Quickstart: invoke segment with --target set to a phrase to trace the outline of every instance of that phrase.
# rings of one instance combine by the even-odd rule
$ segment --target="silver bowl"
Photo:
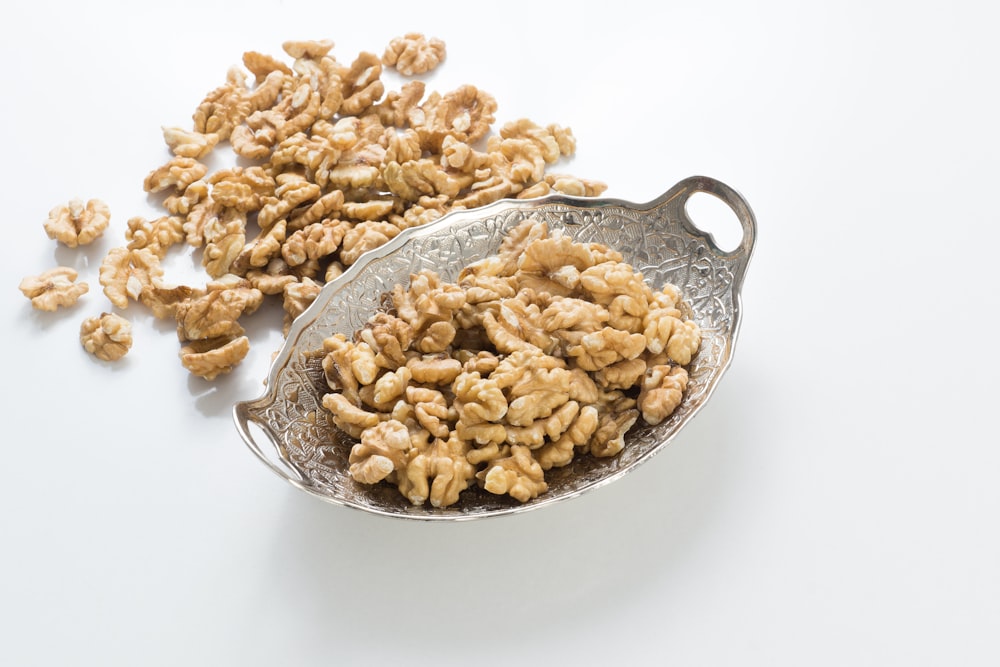
[[[248,447],[271,470],[297,488],[325,501],[385,516],[422,520],[467,520],[520,513],[573,498],[623,477],[662,450],[706,403],[731,362],[740,322],[740,290],[755,242],[756,224],[751,208],[735,190],[711,178],[697,176],[683,180],[649,203],[637,204],[611,198],[581,198],[558,195],[529,200],[505,199],[474,210],[454,211],[429,224],[404,231],[388,243],[365,254],[341,276],[325,285],[317,299],[293,324],[270,369],[264,393],[257,399],[235,404],[235,424]],[[673,415],[656,427],[638,423],[627,435],[624,451],[612,458],[577,457],[571,464],[547,472],[548,491],[526,504],[476,488],[466,490],[457,504],[444,508],[411,505],[393,486],[357,484],[348,472],[348,457],[353,441],[328,422],[320,400],[328,390],[316,351],[321,349],[324,338],[339,332],[352,336],[383,305],[383,296],[397,284],[407,284],[411,274],[424,269],[436,270],[444,280],[455,280],[463,265],[496,252],[507,230],[531,216],[584,242],[600,242],[615,249],[655,287],[667,282],[679,287],[703,333],[702,346],[690,365],[687,395]],[[715,195],[730,207],[742,226],[742,239],[737,248],[723,252],[709,234],[697,228],[686,213],[686,203],[695,192]]]

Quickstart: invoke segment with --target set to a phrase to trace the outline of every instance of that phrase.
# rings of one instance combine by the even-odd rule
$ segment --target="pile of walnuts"
[[[622,451],[626,433],[640,417],[648,424],[659,424],[679,406],[688,383],[687,367],[701,345],[701,330],[686,316],[679,289],[669,283],[655,290],[616,251],[601,244],[575,242],[567,235],[549,232],[546,224],[528,219],[508,232],[497,254],[465,266],[454,283],[444,282],[433,270],[413,274],[409,286],[395,286],[389,308],[376,314],[351,339],[342,333],[327,337],[320,352],[329,391],[321,401],[332,423],[357,440],[349,456],[350,475],[361,484],[392,483],[411,503],[450,506],[470,484],[526,502],[547,490],[544,471],[569,464],[578,453],[608,458]]]
[[[607,188],[602,183],[547,172],[551,165],[575,152],[575,139],[569,129],[520,119],[505,124],[491,135],[498,103],[486,92],[469,84],[446,93],[428,92],[424,82],[411,78],[397,90],[387,91],[381,76],[387,66],[408,77],[430,71],[445,58],[445,43],[413,33],[392,40],[381,57],[365,51],[348,64],[334,58],[331,41],[289,41],[282,46],[290,61],[253,51],[243,53],[243,66],[229,69],[225,82],[197,104],[190,127],[164,127],[163,137],[173,157],[144,177],[144,191],[161,195],[164,214],[156,218],[133,217],[127,221],[124,245],[111,249],[100,266],[99,281],[113,308],[124,310],[137,301],[158,317],[176,319],[181,362],[191,373],[209,380],[230,371],[249,353],[249,342],[239,320],[257,310],[267,296],[282,299],[286,328],[314,299],[323,285],[360,257],[410,227],[425,224],[451,210],[477,207],[500,199],[536,197],[553,191],[582,196],[597,196]],[[71,247],[93,241],[105,230],[111,212],[98,199],[85,204],[75,201],[54,211],[45,227],[50,236]],[[66,266],[24,280],[20,288],[36,307],[49,310],[73,304],[89,288]],[[106,328],[88,320],[81,329],[81,344],[102,358],[120,358],[132,343],[120,314],[105,313],[111,320]],[[205,285],[174,284],[165,279],[161,262],[172,247],[183,244],[198,250],[207,278]],[[238,158],[238,165],[210,172],[205,158],[226,143]]]

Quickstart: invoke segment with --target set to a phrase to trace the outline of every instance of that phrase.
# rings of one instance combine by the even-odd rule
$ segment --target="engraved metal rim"
[[[553,194],[533,199],[504,199],[476,209],[453,211],[430,223],[405,230],[385,244],[367,252],[338,277],[324,286],[319,296],[293,323],[280,350],[270,367],[264,392],[256,399],[235,403],[233,410],[235,424],[245,444],[270,470],[293,486],[325,502],[391,518],[425,521],[462,521],[519,514],[574,498],[621,479],[664,449],[707,403],[730,366],[742,319],[741,288],[756,241],[756,220],[747,202],[736,190],[710,177],[692,176],[679,182],[661,195],[643,204],[616,198],[590,198]],[[490,510],[474,510],[459,514],[407,514],[365,505],[346,498],[330,495],[309,485],[299,471],[288,463],[281,444],[267,437],[274,458],[263,450],[250,430],[251,423],[266,433],[267,425],[256,413],[275,402],[275,381],[289,361],[303,332],[314,323],[336,295],[371,263],[398,250],[413,238],[432,234],[444,228],[482,220],[512,209],[531,211],[562,205],[580,209],[622,208],[640,212],[654,210],[667,205],[681,197],[679,212],[680,223],[688,233],[702,238],[717,256],[737,261],[731,288],[733,305],[726,352],[701,399],[675,428],[646,453],[626,466],[574,490],[553,496],[543,495],[527,503]],[[739,245],[729,252],[720,249],[710,234],[700,230],[688,217],[682,206],[690,196],[700,192],[716,196],[730,207],[742,226],[743,235]]]

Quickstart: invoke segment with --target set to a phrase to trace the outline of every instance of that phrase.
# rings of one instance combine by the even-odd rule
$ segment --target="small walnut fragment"
[[[194,131],[203,134],[215,134],[222,140],[228,139],[234,128],[241,124],[253,109],[253,106],[247,86],[245,74],[238,67],[231,67],[227,72],[225,83],[209,93],[198,106],[193,115]]]
[[[395,420],[388,420],[364,431],[360,442],[352,448],[349,459],[351,475],[360,482],[366,484],[374,484],[405,468],[409,453],[412,448],[410,433],[404,424]]]
[[[601,244],[576,242],[564,231],[550,232],[545,224],[528,219],[509,231],[496,254],[473,262],[459,271],[457,283],[448,282],[427,268],[411,275],[409,286],[397,285],[384,297],[385,311],[379,312],[351,338],[341,332],[325,339],[323,367],[331,391],[322,400],[337,426],[363,443],[355,448],[352,474],[359,483],[391,482],[413,503],[444,507],[455,502],[473,478],[483,491],[527,502],[548,490],[545,471],[568,465],[578,456],[614,457],[626,446],[626,435],[639,419],[652,426],[662,422],[679,407],[689,382],[685,366],[700,347],[700,328],[683,317],[680,290],[669,284],[655,290],[614,250]],[[391,430],[394,444],[376,444]],[[669,350],[676,334],[676,358]]]
[[[88,318],[81,323],[80,336],[80,341],[85,350],[89,353],[104,361],[115,361],[125,356],[131,348],[133,341],[131,323],[122,316],[112,313],[104,312],[100,316]]]
[[[59,266],[36,276],[30,276],[23,279],[18,287],[26,297],[30,299],[33,307],[39,310],[52,312],[61,307],[66,307],[74,305],[80,296],[88,292],[90,286],[85,282],[76,282],[78,275],[77,271],[70,267]]]
[[[208,167],[193,157],[175,157],[160,167],[150,172],[144,180],[144,191],[152,193],[157,193],[171,188],[176,192],[184,192],[186,188],[206,175]]]
[[[688,373],[682,366],[660,366],[652,367],[645,375],[642,381],[641,389],[638,399],[638,405],[644,419],[649,424],[659,424],[679,406],[688,383]]]
[[[243,335],[234,337],[223,337],[191,341],[181,347],[180,356],[182,365],[194,375],[207,380],[214,380],[220,375],[230,373],[249,353],[249,339]]]
[[[149,248],[116,247],[110,250],[102,261],[99,271],[99,281],[107,298],[117,308],[126,309],[131,301],[140,301],[146,290],[158,285],[164,272],[160,263],[160,255]]]
[[[54,207],[50,212],[43,226],[49,237],[71,248],[92,243],[103,234],[109,223],[110,217],[110,210],[107,204],[99,199],[91,199],[86,202],[80,199],[72,199],[67,203]]]
[[[263,294],[246,279],[230,274],[207,284],[205,293],[177,304],[175,311],[178,336],[181,341],[194,341],[218,338],[222,336],[237,336],[243,334],[243,328],[238,322],[239,318],[254,313],[262,303]]]
[[[185,234],[183,228],[183,218],[176,216],[162,216],[153,220],[148,220],[140,216],[134,216],[127,221],[128,228],[125,235],[129,249],[136,249],[147,248],[162,259],[165,255],[168,248],[185,240]]]
[[[215,133],[203,133],[185,130],[178,127],[171,126],[162,128],[163,136],[166,144],[177,157],[193,158],[199,160],[207,156],[219,141],[219,135]]]
[[[522,445],[515,445],[510,448],[509,455],[496,458],[483,470],[477,473],[477,477],[486,490],[497,495],[507,494],[522,502],[526,502],[547,490],[547,484],[544,480],[544,472],[541,466],[532,456],[529,448]]]
[[[382,63],[388,67],[393,67],[400,73],[406,76],[412,76],[418,74],[423,74],[435,68],[445,59],[446,51],[446,44],[438,38],[427,38],[421,33],[411,32],[390,41],[382,56]]]
[[[320,293],[323,285],[305,276],[301,281],[290,282],[283,287],[283,307],[284,311],[283,328],[283,333],[287,335],[295,319],[308,308]]]

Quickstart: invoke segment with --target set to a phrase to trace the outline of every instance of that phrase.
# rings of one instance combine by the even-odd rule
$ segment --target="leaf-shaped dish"
[[[502,200],[479,209],[452,212],[429,224],[404,231],[388,243],[367,253],[341,276],[327,284],[313,304],[293,323],[284,345],[271,366],[263,396],[234,406],[236,426],[248,446],[270,469],[296,487],[329,502],[388,516],[425,520],[464,520],[523,512],[571,498],[618,479],[659,452],[704,405],[729,366],[740,323],[740,289],[755,243],[756,225],[751,209],[737,191],[708,177],[690,177],[645,205],[613,199],[583,198],[554,195],[532,200]],[[625,450],[611,459],[578,456],[570,465],[547,471],[548,492],[525,504],[472,487],[465,491],[457,504],[444,508],[411,505],[392,485],[358,485],[348,473],[348,457],[353,441],[328,422],[320,402],[327,389],[317,351],[326,337],[339,331],[351,337],[382,305],[382,296],[397,284],[408,284],[411,274],[423,269],[435,269],[444,280],[454,280],[464,265],[496,252],[507,230],[530,217],[545,221],[551,230],[560,229],[577,240],[599,242],[615,249],[655,287],[669,282],[679,287],[703,333],[702,347],[689,367],[689,386],[681,405],[667,420],[652,428],[641,421],[627,434]],[[700,192],[717,196],[733,210],[742,227],[742,241],[728,253],[718,247],[711,235],[695,227],[685,209],[690,196]]]

